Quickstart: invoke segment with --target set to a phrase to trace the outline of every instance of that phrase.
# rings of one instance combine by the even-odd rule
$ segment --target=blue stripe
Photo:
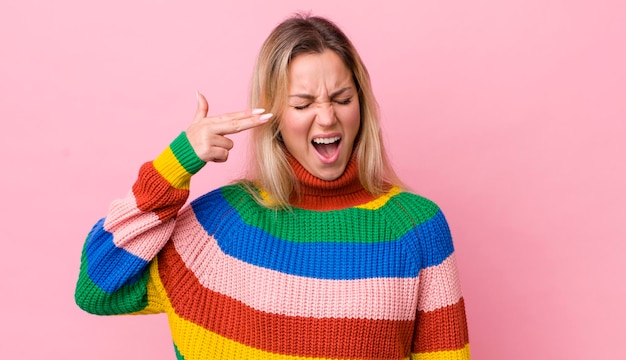
[[[439,264],[452,253],[453,249],[443,214],[439,213],[406,233],[401,238],[372,243],[351,243],[339,242],[299,243],[277,238],[259,228],[246,224],[219,192],[213,192],[191,204],[198,220],[208,234],[213,235],[222,251],[226,254],[248,263],[292,275],[323,279],[346,280],[370,278],[393,277],[401,278],[416,277],[422,267]]]
[[[439,210],[432,218],[422,223],[413,229],[416,234],[416,238],[405,243],[411,253],[417,254],[417,261],[422,265],[419,267],[424,268],[439,265],[451,255],[454,251],[453,243],[448,225],[443,213]]]
[[[448,224],[443,214],[440,209],[433,218],[417,227],[418,239],[419,237],[422,250],[422,259],[423,267],[435,266],[440,264],[451,255],[454,251],[453,243]]]
[[[110,294],[117,290],[125,284],[131,284],[138,280],[146,269],[148,262],[141,258],[123,249],[116,246],[113,241],[113,234],[103,229],[104,219],[100,219],[94,226],[90,233],[86,243],[85,252],[87,263],[87,272],[92,282],[104,291]]]

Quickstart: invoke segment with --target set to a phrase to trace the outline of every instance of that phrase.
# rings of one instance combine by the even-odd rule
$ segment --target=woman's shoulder
[[[439,205],[432,200],[424,196],[396,186],[393,186],[383,197],[389,198],[388,202],[397,206],[400,206],[408,210],[415,211],[419,213],[424,212],[435,212],[440,211]]]
[[[443,214],[438,204],[432,200],[420,194],[394,186],[384,195],[378,198],[380,205],[381,211],[387,215],[388,219],[393,219],[393,223],[402,222],[409,222],[413,227],[426,222],[439,218],[444,219]]]
[[[400,191],[393,199],[389,214],[393,214],[388,219],[398,218],[403,220],[389,220],[394,221],[398,224],[404,224],[406,230],[406,234],[412,234],[407,237],[403,237],[405,244],[415,251],[419,251],[426,255],[426,259],[434,264],[439,262],[446,258],[453,252],[453,248],[450,231],[447,221],[439,205],[432,200],[422,195],[407,191]]]

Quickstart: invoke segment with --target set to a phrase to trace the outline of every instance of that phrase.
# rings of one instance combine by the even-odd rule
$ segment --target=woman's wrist
[[[188,140],[185,131],[178,136],[170,144],[153,162],[155,168],[174,188],[188,188],[191,176],[198,172],[206,163],[198,157]]]

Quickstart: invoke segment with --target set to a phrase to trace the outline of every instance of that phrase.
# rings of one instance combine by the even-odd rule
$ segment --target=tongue
[[[313,144],[318,153],[325,157],[331,157],[336,151],[338,147],[338,142],[334,142],[336,143],[326,144]]]

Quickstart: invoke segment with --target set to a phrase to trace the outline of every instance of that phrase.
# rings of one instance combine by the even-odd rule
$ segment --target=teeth
[[[317,138],[313,139],[313,142],[317,144],[328,144],[333,143],[341,139],[337,135],[336,137],[326,138]]]

